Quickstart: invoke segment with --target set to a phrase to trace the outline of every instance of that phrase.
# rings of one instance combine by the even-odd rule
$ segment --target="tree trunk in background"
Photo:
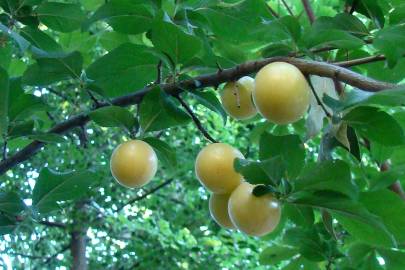
[[[85,212],[85,202],[80,202],[76,204],[77,210],[75,214],[75,219],[71,233],[70,232],[71,238],[70,248],[73,261],[71,269],[76,270],[87,270],[88,268],[86,254],[86,250],[87,238],[86,234],[88,226],[81,220],[78,217],[82,216]]]

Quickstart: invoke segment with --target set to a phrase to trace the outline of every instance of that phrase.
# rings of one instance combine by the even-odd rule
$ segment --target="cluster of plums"
[[[214,143],[203,148],[198,155],[195,164],[195,172],[202,185],[212,192],[209,201],[209,209],[213,218],[219,225],[230,229],[235,228],[249,235],[256,236],[262,236],[274,230],[279,222],[281,213],[279,201],[271,194],[256,196],[252,193],[255,186],[243,180],[243,176],[236,172],[234,168],[234,159],[239,158],[244,158],[240,151],[225,143]],[[283,62],[273,62],[263,67],[257,74],[255,79],[245,76],[236,81],[227,83],[221,93],[221,100],[224,108],[230,116],[236,119],[247,119],[256,115],[258,111],[266,119],[277,124],[288,124],[299,120],[307,111],[310,101],[310,89],[305,77],[296,66]],[[114,151],[111,157],[110,168],[113,176],[122,185],[131,188],[141,187],[148,183],[154,176],[157,170],[158,159],[155,152],[151,146],[142,140],[130,140],[119,145]]]

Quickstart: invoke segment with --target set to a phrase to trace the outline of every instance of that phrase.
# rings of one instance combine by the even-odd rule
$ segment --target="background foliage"
[[[282,222],[274,233],[261,238],[247,237],[239,232],[223,230],[208,217],[208,191],[200,187],[193,170],[195,156],[207,142],[190,115],[174,96],[170,96],[157,87],[147,93],[139,105],[126,107],[108,106],[113,98],[141,91],[147,85],[173,82],[235,66],[246,61],[275,56],[293,56],[320,61],[336,62],[383,55],[380,60],[350,67],[354,71],[378,80],[399,83],[405,78],[405,11],[405,6],[402,0],[310,0],[316,19],[311,25],[300,1],[257,0],[237,1],[191,0],[179,1],[97,0],[67,1],[25,0],[0,0],[0,133],[5,157],[11,156],[34,140],[47,143],[35,156],[7,171],[0,179],[0,261],[5,268],[70,268],[74,259],[69,251],[76,232],[87,239],[86,255],[90,269],[282,269],[405,269],[405,201],[387,188],[397,180],[404,181],[403,161],[405,157],[405,115],[401,107],[405,101],[405,87],[371,94],[344,84],[346,94],[339,98],[334,92],[335,84],[329,79],[312,77],[312,83],[332,117],[327,119],[322,109],[314,102],[306,118],[292,125],[276,126],[258,117],[246,122],[238,122],[228,118],[222,109],[214,87],[190,91],[183,89],[181,96],[211,136],[240,149],[247,159],[236,162],[235,167],[251,183],[262,184],[279,195],[284,204]],[[141,190],[130,190],[120,186],[113,180],[109,170],[109,158],[114,147],[133,136],[143,138],[155,148],[161,165],[153,182]],[[91,121],[64,134],[46,132],[55,124],[82,113],[88,113]]]

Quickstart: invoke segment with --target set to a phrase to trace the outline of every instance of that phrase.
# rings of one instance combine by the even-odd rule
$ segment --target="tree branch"
[[[309,1],[310,0],[302,0],[302,3],[304,7],[305,11],[310,22],[310,24],[314,24],[313,23],[315,20],[315,16],[313,10]]]
[[[162,183],[146,192],[142,195],[131,199],[121,206],[122,207],[117,208],[116,212],[118,212],[120,211],[127,205],[133,204],[134,202],[139,201],[154,193],[173,182],[174,180],[175,179],[171,178]]]
[[[208,132],[202,125],[200,121],[189,106],[187,104],[179,95],[176,95],[177,101],[178,99],[182,106],[185,109],[191,117],[196,126],[204,136],[206,138],[211,142],[213,143],[217,143],[217,142]]]
[[[264,66],[270,63],[280,61],[287,62],[294,65],[304,73],[327,77],[341,81],[364,90],[373,92],[396,87],[397,85],[368,78],[343,67],[346,66],[346,62],[341,62],[334,64],[294,58],[290,57],[274,57],[256,61],[243,63],[233,68],[225,69],[221,72],[198,76],[194,78],[181,81],[176,83],[160,84],[159,86],[169,94],[176,95],[182,92],[182,89],[194,90],[217,85],[224,82],[236,80],[241,77],[256,72]],[[14,166],[28,159],[37,153],[46,143],[35,141],[0,163],[0,176]],[[75,127],[82,126],[90,120],[89,113],[82,113],[54,126],[48,132],[59,134],[65,133]],[[127,106],[133,104],[139,104],[144,96],[154,85],[135,91],[131,94],[119,97],[112,100],[111,104],[118,106]],[[111,105],[110,103],[102,102],[99,107]]]
[[[52,255],[47,258],[46,259],[44,263],[44,264],[48,264],[51,260],[57,257],[58,255],[63,253],[69,249],[70,245],[67,245],[65,246],[58,252]]]
[[[374,55],[376,56],[371,56],[362,58],[345,61],[337,62],[333,63],[336,65],[338,65],[342,67],[348,67],[365,64],[374,62],[381,61],[385,60],[387,58],[383,55]]]
[[[41,220],[43,221],[39,221],[38,223],[49,227],[54,227],[64,229],[66,228],[66,224],[57,222],[52,222],[45,220]]]

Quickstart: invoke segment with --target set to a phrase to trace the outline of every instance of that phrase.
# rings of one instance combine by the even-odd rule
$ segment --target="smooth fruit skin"
[[[113,177],[122,185],[130,188],[141,187],[148,183],[154,176],[156,174],[158,161],[156,154],[152,147],[147,143],[140,140],[130,140],[119,145],[113,152],[110,162],[110,167]]]
[[[198,155],[196,159],[195,168],[196,175],[200,182],[209,190],[214,193],[223,194],[229,194],[241,183],[242,179],[242,175],[241,175],[235,171],[233,166],[235,158],[244,158],[240,151],[227,144],[221,143],[213,143],[203,148]]]
[[[254,87],[254,79],[250,77],[246,76],[241,78],[236,82],[228,82],[224,87],[221,93],[221,101],[224,108],[227,113],[232,117],[239,120],[243,120],[248,119],[253,117],[258,113],[252,99],[252,94]]]
[[[255,78],[255,88],[253,92],[253,99],[257,109],[263,117],[272,122],[278,124],[287,124],[292,123],[300,119],[304,115],[308,108],[310,103],[310,89],[306,79],[299,69],[289,63],[281,62],[273,62],[263,67],[257,74]]]
[[[228,205],[228,209],[231,220],[235,227],[248,235],[255,236],[263,236],[273,231],[277,226],[280,220],[281,210],[279,201],[271,195],[267,194],[259,197],[254,196],[252,192],[254,187],[254,185],[244,182],[231,194]]]
[[[216,223],[225,228],[231,229],[235,228],[230,219],[228,211],[228,203],[230,195],[231,194],[215,194],[215,193],[210,196],[209,203],[209,207],[210,213],[212,217],[216,222]]]

